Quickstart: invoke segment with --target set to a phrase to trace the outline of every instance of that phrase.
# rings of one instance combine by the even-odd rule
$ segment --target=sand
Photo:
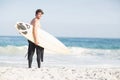
[[[21,67],[0,67],[0,80],[120,80],[120,68],[105,68],[89,67],[82,67],[78,68],[62,67],[50,67],[34,68],[30,68],[32,69]]]

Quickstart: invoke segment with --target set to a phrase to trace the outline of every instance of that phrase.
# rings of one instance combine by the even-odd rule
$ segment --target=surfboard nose
[[[27,33],[26,29],[27,31],[27,29],[24,25],[23,23],[18,23],[17,25],[17,29],[21,31],[22,34],[26,35]]]
[[[22,24],[24,23],[18,23],[17,26],[18,29],[21,30],[26,30],[26,27]]]

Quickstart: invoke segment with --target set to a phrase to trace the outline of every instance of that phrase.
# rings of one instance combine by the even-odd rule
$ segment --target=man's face
[[[41,12],[40,12],[36,14],[36,16],[39,20],[41,18],[42,14]]]

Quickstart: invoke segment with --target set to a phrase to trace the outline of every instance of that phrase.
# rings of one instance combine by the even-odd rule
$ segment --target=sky
[[[36,9],[41,9],[43,10],[45,14],[42,17],[40,21],[41,24],[43,29],[53,35],[57,37],[85,37],[92,38],[90,37],[101,38],[120,38],[120,0],[0,0],[0,36],[20,36],[20,35],[15,28],[14,25],[18,22],[22,21],[28,23],[32,20],[31,19],[35,17],[35,13]]]

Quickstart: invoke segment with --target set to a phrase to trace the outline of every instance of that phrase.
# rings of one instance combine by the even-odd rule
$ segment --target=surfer
[[[37,45],[39,44],[38,40],[38,36],[36,35],[38,35],[38,31],[37,31],[39,27],[41,27],[39,22],[41,17],[44,13],[41,9],[37,9],[35,13],[35,17],[31,22],[30,24],[33,25],[33,35],[34,41],[35,43],[32,42],[28,40],[29,45],[28,46],[28,67],[31,68],[33,55],[34,55],[35,50],[36,48],[37,60],[38,68],[40,68],[41,64],[41,62],[43,62],[44,48]]]

